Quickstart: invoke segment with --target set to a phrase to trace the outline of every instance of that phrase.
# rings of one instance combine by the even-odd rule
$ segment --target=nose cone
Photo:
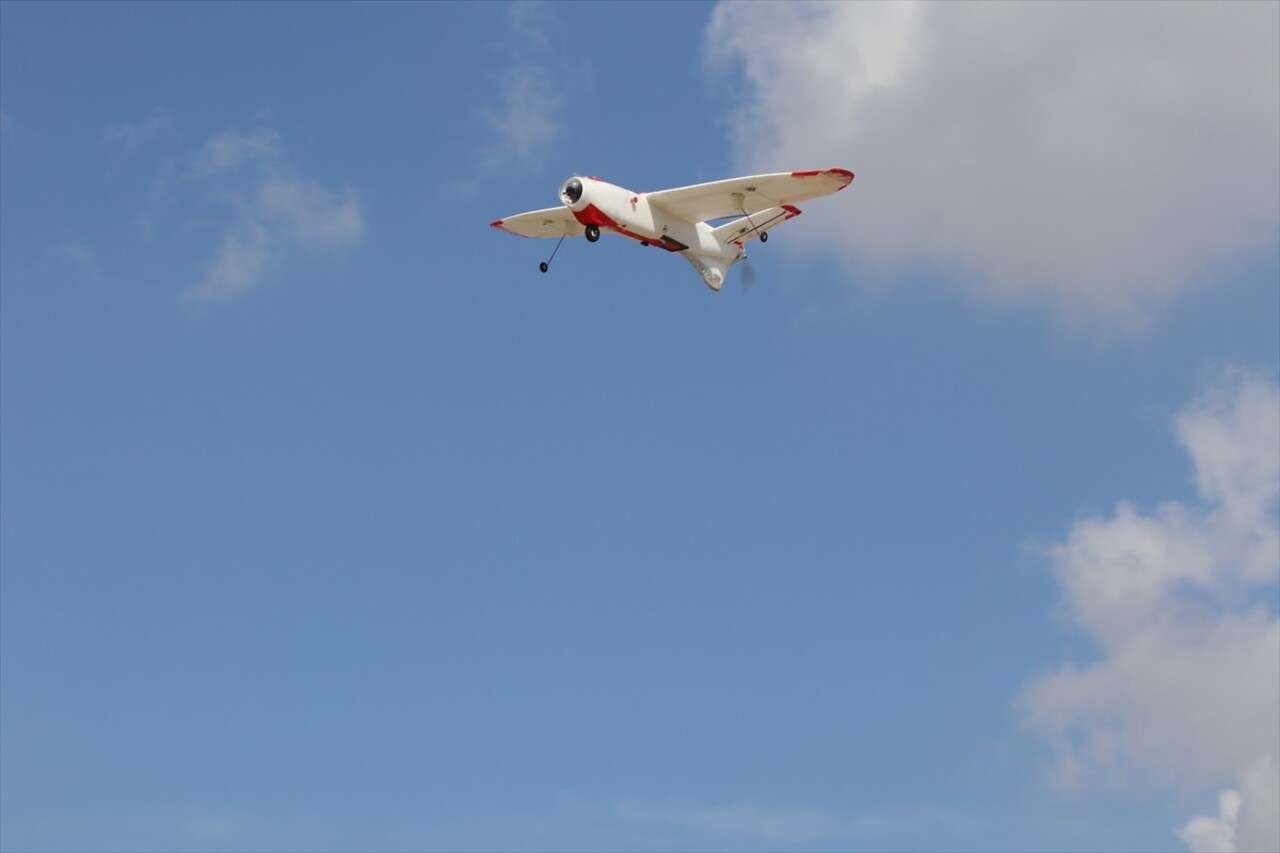
[[[564,182],[560,191],[560,196],[563,203],[567,206],[573,207],[581,198],[583,193],[583,185],[581,180],[576,177],[571,177]]]

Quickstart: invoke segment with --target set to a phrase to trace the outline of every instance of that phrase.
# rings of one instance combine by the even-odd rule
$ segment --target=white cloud
[[[304,247],[344,248],[357,244],[364,236],[364,222],[357,194],[350,187],[341,193],[331,192],[312,179],[278,174],[264,176],[257,187],[255,201],[256,213],[262,219],[278,228],[284,237]]]
[[[1240,808],[1240,796],[1236,791],[1226,790],[1219,795],[1219,815],[1215,817],[1197,817],[1188,822],[1186,826],[1177,832],[1179,836],[1193,853],[1230,853],[1235,850],[1235,827]]]
[[[137,122],[123,122],[111,125],[106,128],[102,137],[104,144],[113,146],[125,151],[131,151],[175,131],[172,121],[163,111],[156,111]]]
[[[485,114],[488,124],[495,134],[495,143],[489,155],[492,169],[514,160],[515,166],[540,163],[559,137],[563,103],[551,72],[544,68],[533,64],[527,64],[512,71],[504,85],[501,109]]]
[[[352,249],[363,240],[365,225],[362,206],[355,190],[331,191],[312,178],[295,174],[289,167],[280,138],[274,131],[259,130],[247,135],[228,130],[212,138],[187,160],[189,179],[203,186],[218,186],[219,194],[230,201],[236,217],[225,228],[219,249],[205,267],[202,277],[184,291],[187,298],[204,303],[240,296],[263,282],[271,270],[296,254],[335,253]]]
[[[713,63],[720,70],[741,68],[746,80],[744,99],[731,119],[736,166],[747,172],[844,166],[859,174],[851,190],[836,203],[814,204],[807,225],[787,242],[835,249],[864,278],[886,279],[911,269],[947,269],[954,284],[981,298],[1003,302],[1044,301],[1068,315],[1124,324],[1143,321],[1160,304],[1192,287],[1209,285],[1208,269],[1223,258],[1273,245],[1280,220],[1280,7],[1275,4],[753,4],[721,3],[714,12],[705,37]]]
[[[186,296],[202,303],[241,295],[259,283],[263,279],[272,257],[274,239],[271,230],[253,218],[252,214],[242,214],[240,219],[227,230],[219,250],[208,264],[201,280],[187,289]]]
[[[1235,851],[1259,851],[1280,849],[1280,830],[1277,826],[1276,812],[1280,807],[1280,771],[1273,760],[1263,759],[1248,767],[1241,780],[1241,791],[1225,790],[1219,795],[1219,814],[1215,817],[1200,816],[1192,819],[1178,831],[1178,836],[1193,853],[1231,853]]]
[[[540,166],[559,140],[563,121],[565,80],[571,78],[563,61],[554,49],[549,34],[557,27],[552,7],[543,3],[523,2],[506,5],[499,37],[503,55],[509,60],[499,79],[500,102],[480,111],[491,132],[490,142],[483,148],[478,168],[483,173]]]
[[[1178,834],[1194,849],[1280,849],[1280,632],[1275,593],[1280,576],[1280,527],[1277,523],[1277,500],[1280,496],[1280,386],[1254,375],[1234,370],[1175,418],[1175,433],[1193,460],[1200,503],[1165,502],[1148,515],[1122,502],[1110,518],[1088,518],[1075,524],[1065,541],[1047,550],[1070,619],[1096,642],[1100,659],[1083,667],[1070,664],[1027,684],[1017,702],[1027,726],[1048,741],[1055,753],[1054,776],[1068,786],[1096,778],[1199,790],[1233,779],[1235,785],[1221,796],[1220,816],[1194,818]]]
[[[273,131],[259,130],[245,135],[228,129],[209,140],[191,159],[191,170],[196,177],[208,177],[235,170],[246,163],[258,160],[278,158],[282,153],[279,135]]]

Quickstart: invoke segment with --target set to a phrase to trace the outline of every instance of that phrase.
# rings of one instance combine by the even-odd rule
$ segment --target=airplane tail
[[[686,251],[680,253],[699,273],[708,287],[715,291],[721,290],[729,270],[737,261],[742,259],[743,255],[730,259],[726,259],[696,254],[692,252]]]
[[[756,238],[767,240],[766,233],[777,225],[800,214],[801,210],[791,205],[783,205],[764,210],[729,222],[714,229],[712,234],[722,245],[735,244],[741,248],[744,243]]]
[[[752,239],[767,240],[767,232],[777,225],[800,214],[800,210],[790,205],[782,205],[731,221],[714,229],[712,235],[720,246],[732,253],[736,250],[736,257],[723,258],[686,251],[680,253],[699,273],[708,287],[715,291],[721,290],[730,268],[739,261],[746,257],[745,244]]]

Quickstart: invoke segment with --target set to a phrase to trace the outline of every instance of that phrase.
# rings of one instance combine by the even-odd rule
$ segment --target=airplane
[[[549,259],[538,264],[544,274],[566,236],[583,236],[594,244],[605,230],[681,255],[695,268],[711,291],[720,291],[731,266],[746,257],[746,243],[755,238],[767,243],[769,229],[802,213],[793,203],[834,193],[851,184],[855,174],[843,168],[746,176],[640,194],[594,177],[572,176],[563,182],[558,193],[563,206],[523,213],[493,221],[490,226],[524,237],[560,238]],[[717,226],[714,221],[737,217]]]

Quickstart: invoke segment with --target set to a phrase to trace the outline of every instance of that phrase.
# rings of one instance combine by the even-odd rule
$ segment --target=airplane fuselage
[[[607,229],[642,243],[675,252],[689,252],[731,262],[741,258],[742,248],[733,243],[725,244],[715,238],[712,226],[705,222],[690,223],[668,214],[656,205],[651,205],[645,195],[595,178],[571,177],[561,185],[560,198],[578,222],[585,226]]]

